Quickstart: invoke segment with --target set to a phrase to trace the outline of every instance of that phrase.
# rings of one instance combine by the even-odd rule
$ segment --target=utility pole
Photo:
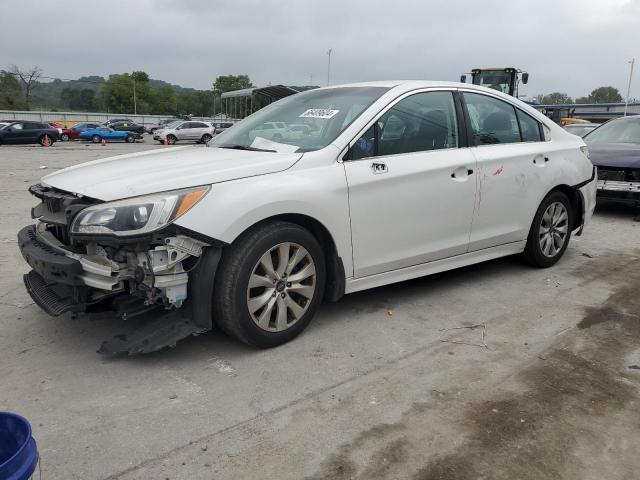
[[[330,48],[327,53],[328,57],[327,76],[327,86],[331,85],[330,84],[330,76],[331,60],[332,48]]]
[[[627,112],[630,95],[630,91],[632,80],[633,72],[634,68],[635,58],[631,58],[633,59],[627,63],[630,63],[630,71],[628,85],[625,104],[624,115],[625,117],[627,114]]]
[[[133,78],[133,94],[134,110],[134,114],[137,114],[137,110],[136,91],[136,85],[135,78]]]

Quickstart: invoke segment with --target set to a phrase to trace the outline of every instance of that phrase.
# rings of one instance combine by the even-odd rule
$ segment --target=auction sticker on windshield
[[[299,116],[299,118],[316,118],[327,119],[331,118],[337,114],[340,110],[322,109],[308,109]]]

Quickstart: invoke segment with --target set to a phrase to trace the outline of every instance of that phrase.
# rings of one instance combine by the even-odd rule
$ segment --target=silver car
[[[215,128],[210,122],[187,120],[180,120],[169,124],[163,128],[155,131],[153,135],[154,140],[164,144],[165,138],[167,143],[172,145],[179,141],[194,141],[198,143],[206,143],[214,136]]]

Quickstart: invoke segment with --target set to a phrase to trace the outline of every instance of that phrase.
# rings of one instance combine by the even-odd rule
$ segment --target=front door
[[[460,148],[459,122],[452,91],[432,91],[412,94],[403,98],[383,113],[353,145],[345,158],[344,164],[349,190],[354,269],[355,278],[386,272],[466,253],[467,249],[476,191],[475,170],[475,158],[468,148]]]

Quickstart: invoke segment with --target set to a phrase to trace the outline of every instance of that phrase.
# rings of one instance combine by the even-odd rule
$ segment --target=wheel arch
[[[343,262],[339,255],[335,240],[326,226],[314,217],[305,214],[295,213],[282,213],[270,216],[259,221],[251,225],[241,232],[239,236],[249,230],[254,228],[259,225],[276,221],[286,221],[298,225],[307,230],[317,239],[321,246],[325,255],[325,262],[327,278],[325,288],[324,298],[329,301],[334,302],[340,299],[345,294],[345,270]]]
[[[571,204],[573,216],[573,223],[571,226],[571,231],[572,231],[578,228],[582,225],[584,213],[584,201],[580,193],[577,188],[564,184],[560,184],[551,189],[543,198],[545,198],[553,192],[561,192],[567,196]]]

